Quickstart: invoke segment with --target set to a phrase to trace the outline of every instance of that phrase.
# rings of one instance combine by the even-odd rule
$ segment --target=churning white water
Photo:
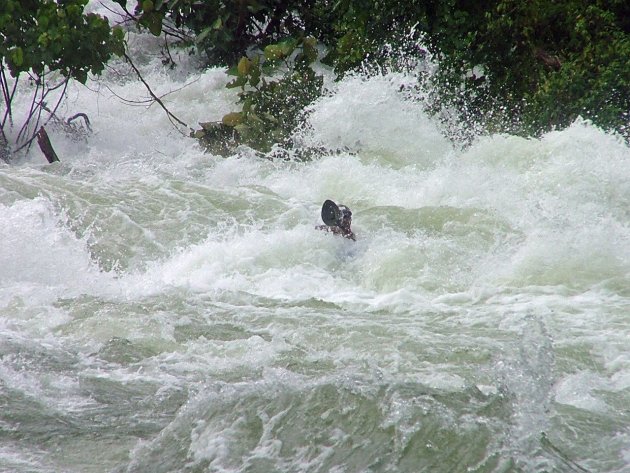
[[[48,129],[61,162],[49,166],[36,148],[14,165],[0,165],[0,472],[628,472],[630,463],[630,147],[584,121],[534,140],[504,135],[480,136],[466,149],[445,139],[439,122],[425,114],[422,101],[400,95],[400,87],[415,80],[412,76],[348,77],[312,107],[307,126],[295,141],[332,150],[305,162],[269,161],[245,150],[227,159],[204,153],[193,140],[176,131],[158,106],[126,106],[117,96],[137,101],[148,96],[123,63],[114,63],[103,79],[72,88],[61,114],[88,113],[94,132],[83,141]],[[216,119],[235,108],[235,94],[223,88],[228,79],[218,68],[195,73],[183,54],[179,68],[165,72],[148,37],[130,37],[146,55],[136,58],[151,85],[173,112],[189,124]],[[323,200],[332,199],[352,208],[356,243],[314,229]]]

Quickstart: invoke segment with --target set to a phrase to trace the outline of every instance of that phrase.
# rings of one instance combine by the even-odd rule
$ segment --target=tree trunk
[[[3,162],[9,163],[11,154],[11,151],[8,142],[4,133],[0,128],[0,160],[5,161]]]
[[[43,126],[42,126],[37,133],[37,139],[39,146],[49,163],[58,162],[59,160],[56,153],[53,148],[49,138]]]

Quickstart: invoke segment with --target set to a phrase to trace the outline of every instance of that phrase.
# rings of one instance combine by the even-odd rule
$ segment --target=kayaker
[[[321,213],[322,219],[326,225],[320,225],[315,228],[317,229],[327,231],[347,238],[356,241],[356,237],[351,228],[352,216],[352,211],[346,206],[342,204],[338,205],[330,200],[326,200],[322,207]]]

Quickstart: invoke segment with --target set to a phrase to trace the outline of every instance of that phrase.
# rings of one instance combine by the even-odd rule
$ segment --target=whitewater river
[[[85,139],[73,139],[51,126],[48,133],[62,162],[49,166],[36,146],[13,165],[0,164],[0,472],[333,472],[630,472],[630,147],[584,121],[534,140],[505,135],[479,136],[465,149],[443,137],[439,122],[423,113],[423,101],[401,96],[400,86],[414,82],[412,76],[352,77],[332,86],[332,92],[313,106],[308,129],[295,138],[302,145],[329,149],[307,162],[264,160],[245,150],[227,159],[202,152],[195,142],[175,130],[159,107],[128,106],[114,95],[133,100],[146,99],[146,90],[121,63],[113,63],[102,80],[72,86],[60,116],[87,112],[94,131]],[[228,78],[218,69],[189,74],[194,65],[184,54],[173,72],[162,67],[156,46],[136,58],[150,84],[174,113],[190,124],[216,119],[234,109],[235,92],[223,88]],[[322,201],[329,198],[352,208],[357,243],[316,230]],[[29,97],[22,95],[16,107],[26,109]],[[129,38],[137,46],[147,39]]]

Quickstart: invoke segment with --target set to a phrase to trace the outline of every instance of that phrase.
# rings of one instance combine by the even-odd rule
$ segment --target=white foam
[[[556,402],[563,404],[570,405],[577,408],[598,413],[606,413],[609,409],[608,405],[600,398],[596,397],[594,391],[599,390],[608,391],[610,388],[608,380],[603,378],[595,373],[583,371],[566,377],[555,386],[554,398]]]
[[[0,205],[0,240],[4,243],[0,248],[0,283],[4,301],[12,295],[28,293],[37,299],[39,290],[54,287],[59,288],[61,292],[57,294],[78,294],[90,287],[97,287],[108,276],[102,274],[91,259],[85,240],[78,238],[64,225],[62,220],[47,199],[39,197],[32,200],[18,201],[11,205]]]
[[[340,82],[330,96],[321,99],[311,107],[309,122],[313,132],[302,138],[305,143],[313,146],[322,145],[333,149],[340,148],[360,153],[364,160],[376,159],[382,164],[386,163],[397,168],[411,165],[423,167],[432,166],[445,155],[451,152],[452,148],[448,141],[440,132],[434,121],[429,118],[424,110],[424,103],[408,101],[400,92],[401,87],[414,81],[413,77],[402,74],[392,74],[367,78],[360,75],[350,75]]]
[[[147,93],[123,64],[116,62],[103,80],[69,88],[70,100],[59,113],[87,112],[95,132],[81,143],[51,129],[50,135],[63,163],[46,167],[36,148],[17,166],[0,166],[0,274],[0,330],[20,340],[51,340],[72,352],[90,353],[90,360],[68,369],[123,384],[157,383],[165,389],[202,391],[214,381],[261,400],[271,387],[300,390],[306,379],[356,389],[396,391],[405,383],[450,395],[476,386],[500,405],[501,413],[478,419],[492,424],[494,442],[522,455],[543,430],[555,428],[549,414],[561,415],[553,402],[582,410],[582,415],[612,416],[617,407],[611,399],[625,399],[630,377],[626,325],[630,271],[630,147],[584,121],[534,140],[502,135],[481,136],[463,151],[446,140],[419,100],[411,101],[398,91],[411,77],[395,74],[378,77],[349,76],[333,86],[332,92],[313,105],[308,127],[295,138],[305,145],[344,150],[322,154],[307,162],[266,161],[244,151],[226,159],[204,154],[195,141],[175,131],[160,108],[124,107],[105,86],[130,99],[144,99]],[[169,73],[162,70],[155,42],[136,57],[139,67],[158,95],[165,94],[168,106],[189,124],[217,119],[236,108],[234,92],[223,88],[228,79],[221,69],[209,69],[185,78],[192,61]],[[155,445],[173,429],[194,441],[184,449],[187,460],[233,471],[231,451],[243,429],[241,417],[217,410],[213,426],[201,411],[196,427],[184,414],[159,435]],[[2,378],[67,413],[81,406],[80,386],[71,375],[53,380],[2,366]],[[352,208],[357,243],[317,230],[321,203],[329,197]],[[100,351],[113,337],[150,350],[139,362],[111,363],[100,359]],[[248,451],[248,457],[282,463],[271,433]],[[298,471],[312,469],[331,455],[327,445],[307,458],[298,453],[287,461]],[[619,434],[605,423],[577,423],[607,441]],[[151,44],[151,37],[129,33],[130,41]],[[67,393],[68,403],[53,403],[53,393]],[[274,370],[293,374],[278,383]],[[30,102],[22,97],[16,103],[27,109]],[[336,432],[342,449],[345,434]],[[401,406],[413,413],[418,405]]]

